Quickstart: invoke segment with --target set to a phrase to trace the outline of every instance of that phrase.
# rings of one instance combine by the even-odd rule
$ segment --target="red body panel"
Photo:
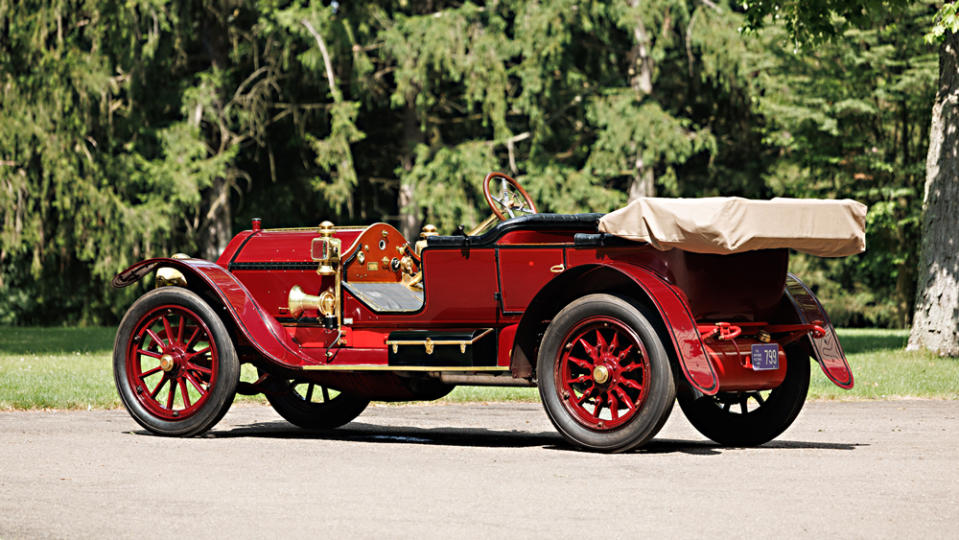
[[[503,328],[500,332],[498,338],[498,365],[504,367],[509,367],[510,365],[512,351],[514,344],[516,332],[518,328],[518,324],[513,324]]]
[[[522,313],[539,290],[564,269],[564,251],[562,247],[550,248],[519,248],[498,250],[498,266],[501,284],[502,309],[506,313]]]

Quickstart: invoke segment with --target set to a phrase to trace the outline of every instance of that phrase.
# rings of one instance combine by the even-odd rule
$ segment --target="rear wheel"
[[[127,312],[119,326],[114,349],[114,376],[119,395],[131,416],[141,425],[153,433],[172,436],[191,436],[205,432],[218,422],[229,408],[234,398],[239,378],[239,364],[233,343],[223,322],[203,299],[191,291],[177,287],[165,287],[146,294],[136,301]]]
[[[544,335],[537,362],[537,372],[539,391],[547,413],[557,430],[573,444],[587,449],[612,452],[624,451],[643,445],[660,429],[670,413],[675,394],[675,386],[667,354],[644,309],[622,298],[606,294],[592,294],[574,301],[557,314]]]
[[[803,406],[808,390],[810,374],[810,363],[808,355],[801,346],[786,347],[787,373],[782,385],[767,391],[721,392],[713,396],[697,395],[687,389],[680,393],[678,401],[688,420],[700,433],[723,446],[757,446],[772,440],[786,430],[797,417]]]
[[[269,404],[285,419],[296,426],[306,429],[331,429],[342,426],[357,417],[369,405],[369,400],[328,388],[318,383],[294,379],[278,383],[272,392],[266,394]]]

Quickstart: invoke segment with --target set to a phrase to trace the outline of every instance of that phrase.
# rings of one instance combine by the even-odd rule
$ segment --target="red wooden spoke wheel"
[[[537,369],[540,394],[551,421],[570,442],[588,449],[606,451],[623,451],[640,446],[657,433],[668,417],[676,393],[668,357],[650,320],[653,316],[646,308],[627,299],[607,294],[591,294],[574,301],[558,313],[546,330],[538,356]]]
[[[563,341],[567,344],[561,349],[554,375],[566,408],[586,426],[596,429],[612,429],[629,421],[642,406],[648,393],[648,388],[644,383],[650,369],[647,351],[641,340],[633,330],[617,319],[609,317],[596,317],[582,320]]]
[[[134,303],[121,321],[114,351],[114,376],[119,394],[131,416],[144,427],[157,434],[187,436],[199,434],[216,424],[232,403],[239,378],[239,364],[231,338],[223,322],[203,299],[191,291],[177,287],[163,287],[146,294]]]
[[[162,305],[148,312],[136,324],[133,338],[130,342],[126,358],[128,383],[133,387],[138,401],[155,416],[168,420],[185,419],[199,411],[210,395],[210,391],[217,381],[219,366],[216,346],[209,329],[199,316],[187,308],[175,305]]]

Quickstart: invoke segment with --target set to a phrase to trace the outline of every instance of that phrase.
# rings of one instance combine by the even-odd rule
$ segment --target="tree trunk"
[[[203,208],[209,209],[200,228],[200,258],[215,261],[225,248],[232,237],[232,215],[229,198],[230,194],[230,182],[222,178],[214,179],[214,184],[205,194]]]
[[[948,32],[940,48],[939,85],[933,110],[930,132],[930,143],[926,165],[926,176],[922,223],[922,240],[914,319],[907,350],[926,349],[942,355],[959,356],[959,248],[957,244],[959,229],[959,36]]]
[[[401,176],[398,197],[399,231],[411,242],[415,242],[420,225],[420,219],[415,198],[415,186],[405,180],[406,176]],[[404,135],[406,150],[401,163],[404,171],[408,172],[412,170],[414,163],[416,147],[422,141],[422,135],[416,115],[415,104],[415,98],[410,98],[407,102],[403,120]]]
[[[629,188],[628,199],[630,202],[639,197],[655,197],[654,173],[650,167],[646,167],[641,157],[636,158],[635,172]]]
[[[631,85],[638,95],[639,101],[653,92],[653,60],[650,54],[651,42],[646,27],[637,13],[636,25],[633,30],[634,44],[629,56],[631,65],[629,71]],[[650,197],[655,196],[655,179],[652,167],[645,163],[641,155],[643,149],[639,148],[637,152],[633,177],[629,187],[628,194],[629,202],[639,197]],[[629,5],[634,9],[638,7],[640,0],[630,0]]]

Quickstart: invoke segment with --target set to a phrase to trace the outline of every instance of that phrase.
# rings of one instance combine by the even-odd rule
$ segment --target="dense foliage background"
[[[136,293],[109,288],[111,275],[140,258],[182,251],[211,259],[256,215],[268,226],[390,221],[411,237],[425,219],[444,231],[485,218],[480,182],[489,170],[507,171],[527,187],[542,212],[610,211],[634,195],[853,198],[869,205],[867,253],[842,260],[793,257],[793,269],[817,286],[837,324],[907,327],[915,294],[924,165],[937,73],[937,48],[922,41],[937,11],[934,2],[914,2],[881,18],[867,31],[850,27],[840,38],[813,48],[795,44],[790,30],[773,22],[758,30],[742,33],[745,20],[738,2],[695,0],[424,2],[299,2],[223,0],[0,0],[0,324],[107,323],[117,320]]]

